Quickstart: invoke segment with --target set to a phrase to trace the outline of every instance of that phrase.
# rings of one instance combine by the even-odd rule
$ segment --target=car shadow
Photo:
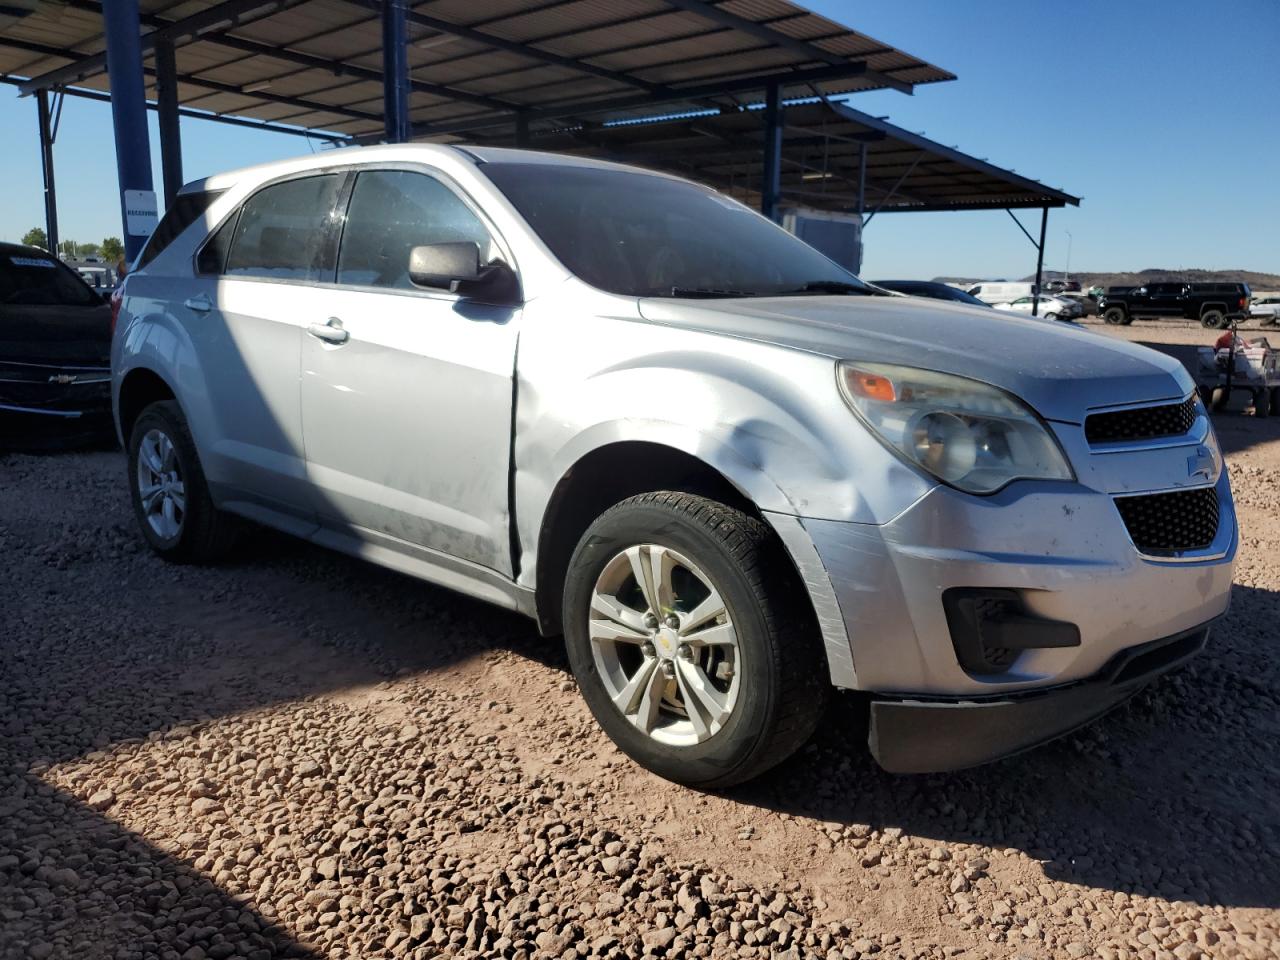
[[[1274,870],[1274,852],[1280,839],[1280,762],[1273,745],[1280,741],[1280,675],[1276,655],[1280,646],[1273,624],[1280,593],[1236,585],[1230,614],[1214,628],[1208,648],[1188,665],[1161,678],[1111,714],[1062,739],[1004,761],[950,774],[895,776],[880,770],[865,751],[865,702],[853,695],[839,698],[811,746],[767,777],[731,792],[738,802],[826,822],[899,828],[913,837],[1020,850],[1040,862],[1047,877],[1100,889],[1224,906],[1280,907],[1280,875]]]

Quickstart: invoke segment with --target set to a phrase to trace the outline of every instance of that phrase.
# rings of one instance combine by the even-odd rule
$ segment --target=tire
[[[785,759],[809,739],[823,714],[831,690],[816,624],[799,581],[768,526],[744,512],[700,496],[666,490],[634,497],[607,510],[590,526],[573,554],[566,580],[562,614],[569,661],[583,697],[606,734],[633,760],[665,779],[700,788],[721,788],[749,780]],[[657,602],[689,627],[643,619],[654,610],[631,565],[632,555],[641,566],[656,562],[670,588],[671,606]],[[687,615],[712,608],[708,587],[722,599],[723,615],[699,626]],[[681,637],[696,638],[715,628],[724,644],[685,649]],[[615,612],[633,626],[619,628],[617,619],[603,615],[600,597],[610,597]],[[688,696],[692,679],[713,696],[710,701]],[[630,716],[614,701],[632,691]],[[689,706],[693,701],[725,708],[718,713]]]
[[[1212,394],[1211,409],[1214,411],[1221,411],[1225,409],[1230,399],[1230,392],[1223,386],[1213,388]]]
[[[1050,321],[1054,321],[1058,320],[1058,314],[1054,313],[1047,313],[1043,315],[1043,319]]]
[[[1104,322],[1110,325],[1129,325],[1132,321],[1126,310],[1120,307],[1111,307],[1104,310],[1103,317]]]
[[[214,506],[200,462],[184,416],[176,401],[155,402],[145,408],[134,424],[127,447],[129,488],[136,518],[143,536],[153,551],[166,560],[181,563],[209,562],[225,557],[234,546],[242,526],[238,518],[219,510]],[[163,488],[144,504],[144,487],[150,492],[157,486]]]
[[[1274,387],[1269,389],[1269,412],[1272,417],[1280,416],[1280,387]]]
[[[1271,416],[1273,411],[1273,391],[1266,388],[1260,388],[1254,392],[1254,416],[1262,418]]]
[[[1210,309],[1205,311],[1201,314],[1200,321],[1202,327],[1209,329],[1224,329],[1229,325],[1229,321],[1224,312],[1219,310]]]

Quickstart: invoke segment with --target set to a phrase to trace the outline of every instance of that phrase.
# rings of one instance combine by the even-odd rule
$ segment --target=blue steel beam
[[[290,135],[301,136],[341,144],[349,141],[347,135],[324,131],[315,130],[266,121],[261,121],[233,116],[215,114],[184,107],[180,107],[178,113],[183,117]],[[63,88],[60,92],[65,95],[101,102],[110,102],[110,95],[98,91],[76,88]],[[0,76],[0,82],[18,87],[24,80],[14,77]],[[149,102],[146,107],[150,110],[157,110],[157,104]],[[0,38],[0,45],[8,45],[4,38]]]
[[[388,143],[404,143],[410,139],[411,127],[408,104],[410,84],[407,49],[406,0],[384,0],[381,12],[385,136]]]
[[[170,207],[183,183],[180,125],[180,117],[178,111],[177,76],[173,42],[164,38],[155,44],[154,57],[156,76],[156,95],[165,209]]]
[[[763,180],[761,192],[761,213],[772,220],[777,220],[777,209],[781,194],[781,177],[783,129],[781,95],[780,87],[776,82],[767,87],[764,114],[765,134],[764,139]]]
[[[53,156],[53,133],[51,128],[48,92],[43,90],[38,93],[37,104],[46,220],[46,237],[49,251],[56,254],[58,248],[59,238]]]
[[[111,102],[115,140],[125,254],[131,264],[151,233],[139,221],[144,219],[129,211],[142,207],[140,202],[149,194],[154,198],[141,50],[138,0],[113,0],[104,9],[104,23],[107,48],[107,62],[111,85]],[[136,233],[129,230],[131,218],[137,227]]]

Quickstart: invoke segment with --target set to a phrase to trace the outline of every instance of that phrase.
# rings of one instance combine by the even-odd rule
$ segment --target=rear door
[[[455,186],[425,168],[405,166],[360,170],[349,188],[335,287],[327,297],[323,318],[328,328],[303,337],[302,402],[308,473],[320,499],[321,522],[332,535],[373,543],[405,554],[440,553],[511,576],[508,501],[514,365],[519,308],[478,303],[441,290],[417,289],[408,280],[409,251],[416,245],[472,240],[480,246],[482,262],[511,259],[494,230]]]
[[[1181,316],[1185,306],[1186,287],[1182,284],[1172,283],[1159,283],[1150,285],[1150,312],[1159,316]]]
[[[207,391],[205,437],[197,437],[211,482],[221,491],[220,499],[249,516],[269,510],[271,521],[302,533],[314,528],[315,504],[306,479],[301,417],[299,369],[303,327],[326,315],[326,293],[331,287],[336,253],[335,204],[346,174],[320,173],[278,181],[258,190],[216,231],[197,256],[198,275],[183,303],[174,305],[182,313],[200,359]]]

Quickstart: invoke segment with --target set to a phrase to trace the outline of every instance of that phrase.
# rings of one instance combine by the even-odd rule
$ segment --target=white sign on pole
[[[147,237],[154,231],[158,221],[157,197],[154,191],[128,190],[124,191],[126,231],[129,235]]]

